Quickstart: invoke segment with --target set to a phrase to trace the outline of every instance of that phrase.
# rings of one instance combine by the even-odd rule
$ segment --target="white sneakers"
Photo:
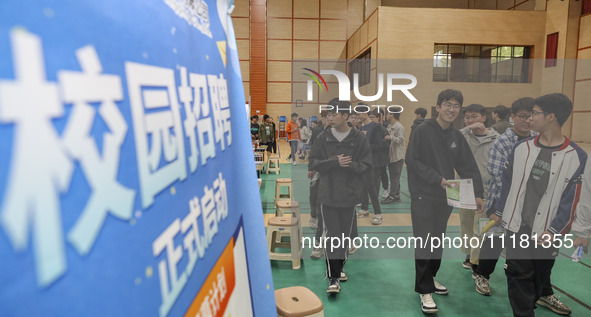
[[[432,297],[432,294],[420,294],[421,304],[421,308],[424,313],[429,314],[434,314],[438,312],[438,309]]]
[[[383,197],[384,199],[388,197],[389,195],[389,191],[386,189],[385,188],[382,195],[382,199]]]
[[[429,314],[434,314],[438,312],[438,309],[432,297],[432,294],[420,294],[421,304],[421,308],[424,313]],[[435,292],[436,294],[441,295],[446,295],[450,292],[449,291],[446,287],[434,280]]]

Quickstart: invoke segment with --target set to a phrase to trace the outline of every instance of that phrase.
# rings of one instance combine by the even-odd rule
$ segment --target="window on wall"
[[[587,14],[591,12],[591,0],[583,0],[582,9],[582,15]]]
[[[532,47],[528,46],[473,45],[435,44],[434,49],[433,72],[433,81],[448,82],[480,82],[503,83],[526,83],[531,82],[530,77],[530,58]]]
[[[371,65],[371,48],[369,48],[361,54],[356,58],[349,63],[349,77],[351,85],[351,90],[353,89],[354,79],[354,74],[358,74],[359,78],[359,83],[358,87],[361,87],[369,83],[370,83]]]
[[[546,50],[546,54],[545,67],[552,67],[557,65],[557,61],[558,39],[558,33],[555,33],[547,35]]]

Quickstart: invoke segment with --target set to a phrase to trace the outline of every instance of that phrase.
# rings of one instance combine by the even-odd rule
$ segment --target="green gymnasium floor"
[[[406,180],[406,170],[402,173],[402,202],[394,205],[382,205],[385,220],[382,225],[374,226],[366,219],[359,220],[359,236],[378,237],[381,246],[376,249],[360,249],[350,256],[345,268],[350,280],[341,284],[341,293],[335,296],[326,295],[325,265],[324,258],[313,260],[309,257],[311,249],[304,249],[301,270],[292,270],[290,261],[271,261],[272,272],[275,289],[299,285],[305,286],[317,294],[324,304],[325,316],[424,316],[421,310],[419,297],[414,291],[414,265],[412,249],[393,249],[383,248],[388,237],[412,236],[412,229],[408,220],[410,216],[410,202]],[[436,279],[451,291],[447,296],[433,295],[439,309],[438,316],[512,316],[507,295],[506,280],[503,269],[504,259],[500,259],[490,281],[492,296],[486,297],[477,293],[469,270],[463,269],[461,265],[464,257],[460,250],[445,248],[444,259]],[[579,263],[572,262],[569,257],[573,251],[568,249],[562,249],[552,272],[552,283],[560,300],[572,309],[572,316],[591,316],[591,260],[588,255]],[[273,204],[276,178],[291,178],[294,186],[294,195],[301,207],[303,229],[305,238],[313,236],[313,232],[309,227],[309,181],[307,177],[307,165],[303,163],[294,166],[282,163],[280,175],[262,174],[261,196],[265,219],[275,212]],[[456,211],[453,213],[447,231],[448,236],[459,236],[459,224]],[[536,316],[559,316],[544,307],[539,307],[536,311]]]

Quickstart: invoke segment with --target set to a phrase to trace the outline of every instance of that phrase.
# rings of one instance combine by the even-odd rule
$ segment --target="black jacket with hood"
[[[364,180],[364,174],[368,173],[372,166],[372,162],[371,149],[365,135],[357,129],[352,128],[346,138],[339,142],[334,136],[330,128],[320,134],[316,139],[311,150],[309,160],[309,169],[316,171],[320,174],[317,203],[323,204],[334,207],[350,207],[358,204],[361,200],[361,194],[365,185]],[[340,167],[337,156],[340,154],[352,157],[352,161],[349,167]]]
[[[484,190],[479,170],[469,145],[461,132],[452,126],[445,130],[437,123],[436,119],[428,119],[414,129],[410,137],[405,159],[408,173],[408,184],[412,199],[422,199],[445,202],[447,197],[445,191],[441,186],[442,179],[451,180],[455,179],[454,169],[459,174],[460,178],[465,179],[471,178],[473,180],[475,196],[483,199]]]

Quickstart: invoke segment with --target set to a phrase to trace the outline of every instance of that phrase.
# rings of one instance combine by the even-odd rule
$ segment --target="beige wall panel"
[[[292,0],[267,0],[267,17],[292,17]]]
[[[268,60],[292,60],[292,42],[289,40],[268,40],[267,43],[268,46],[267,49]]]
[[[250,22],[248,18],[234,18],[233,17],[232,22],[234,26],[236,38],[249,38],[250,36],[249,24]]]
[[[267,61],[267,81],[271,82],[274,81],[292,81],[291,70],[291,62],[285,62]]]
[[[365,20],[367,20],[372,13],[380,6],[381,0],[366,0],[365,9]]]
[[[249,82],[243,82],[243,85],[245,97],[246,102],[250,101],[249,100],[250,93],[249,90],[250,86]]]
[[[235,6],[235,7],[232,13],[232,17],[249,17],[250,11],[250,1],[248,0],[239,0],[234,2]]]
[[[347,16],[347,2],[340,0],[321,0],[321,18],[332,18],[330,19],[339,18],[343,18]]]
[[[294,18],[319,18],[319,0],[295,0],[294,5]]]
[[[515,0],[497,0],[497,9],[500,10],[505,10],[510,8],[514,6],[515,4]]]
[[[324,90],[320,90],[319,104],[326,104],[332,99],[336,97],[338,97],[339,91],[338,93],[338,88],[339,88],[337,83],[327,83],[328,91]]]
[[[292,35],[292,19],[267,19],[267,35],[268,39],[291,39]]]
[[[348,3],[348,10],[349,18],[353,12],[361,14],[362,19],[363,19],[363,15],[364,5],[365,0],[349,0]]]
[[[371,41],[378,37],[378,14],[374,14],[368,21],[368,40]]]
[[[353,35],[347,42],[347,46],[346,44],[347,50],[347,58],[352,57],[354,53],[354,50],[353,43],[354,45],[353,38],[356,35]]]
[[[357,32],[354,37],[353,40],[353,54],[348,57],[350,58],[354,58],[354,56],[358,55],[360,48],[361,50],[360,43],[360,32]]]
[[[336,70],[341,72],[346,73],[347,66],[347,62],[340,62],[324,61],[319,63],[319,69],[324,70]],[[323,75],[323,77],[326,81],[328,84],[328,82],[332,82],[337,83],[338,81],[336,77],[332,75]]]
[[[307,103],[318,103],[318,98],[319,88],[316,82],[312,81],[312,92],[313,96],[312,101],[308,101],[308,87],[307,80],[312,80],[306,77],[306,82],[299,83],[301,82],[294,83],[290,89],[293,89],[292,93],[293,93],[291,101],[294,105],[296,100],[302,100]],[[313,74],[310,75],[314,76]]]
[[[378,55],[380,59],[396,58],[433,59],[433,43],[499,44],[514,45],[535,45],[536,58],[542,58],[544,53],[542,48],[545,41],[545,12],[535,11],[464,10],[444,9],[424,9],[380,7],[379,18],[380,24],[378,32],[379,42],[379,50]],[[448,23],[440,24],[441,19],[445,19]],[[475,25],[474,21],[482,21]],[[388,40],[393,38],[397,41]]]
[[[574,106],[574,110],[591,110],[591,81],[583,81],[581,82],[576,82],[575,87]]]
[[[320,23],[320,39],[325,40],[347,40],[347,34],[346,30],[347,26],[347,20],[321,20]]]
[[[242,77],[243,80],[249,80],[249,69],[250,65],[249,61],[239,61],[240,65]]]
[[[591,15],[587,15],[589,16],[582,17],[580,21],[579,43],[579,48],[590,47],[591,45]]]
[[[591,49],[585,49],[587,50],[583,50],[579,51],[579,58],[577,61],[577,65],[576,78],[577,80],[586,79],[591,79]]]
[[[318,40],[319,36],[319,20],[299,20],[295,19],[294,22],[294,39],[307,39]]]
[[[248,40],[236,40],[237,47],[238,51],[239,59],[244,60],[249,60],[250,58],[250,45],[249,47],[250,41]]]
[[[318,60],[318,41],[299,41],[295,40],[297,41],[293,41],[293,60]]]
[[[469,0],[423,0],[419,1],[413,0],[381,0],[381,6],[403,7],[407,7],[438,8],[446,8],[467,9],[468,7]]]
[[[267,98],[268,102],[291,102],[291,83],[267,83]]]
[[[474,7],[472,7],[470,8],[478,9],[495,10],[496,8],[496,1],[486,0],[474,0]]]
[[[356,12],[349,12],[349,16],[347,21],[348,25],[347,26],[347,30],[348,34],[347,35],[347,39],[349,39],[359,28],[363,23],[363,15]]]
[[[325,60],[342,59],[346,59],[346,53],[345,49],[346,45],[346,42],[336,42],[320,41],[320,59]]]
[[[587,143],[591,141],[591,125],[588,123],[591,122],[591,113],[576,113],[573,119],[573,125],[572,130],[573,132],[571,137],[573,141],[578,142],[582,141]]]
[[[521,0],[517,0],[518,6],[516,6],[515,10],[528,11],[536,10],[535,9],[536,4],[535,0],[529,0],[520,4]]]
[[[364,23],[359,30],[360,43],[360,47],[365,47],[368,43],[368,23]]]

